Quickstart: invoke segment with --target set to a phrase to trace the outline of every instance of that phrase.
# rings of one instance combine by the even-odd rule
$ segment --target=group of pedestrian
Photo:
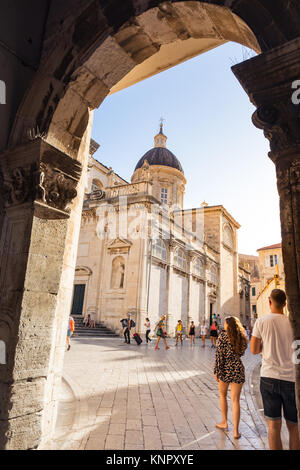
[[[300,444],[295,389],[295,369],[292,359],[293,352],[292,348],[293,336],[289,319],[284,313],[284,308],[286,304],[286,296],[283,290],[274,289],[269,298],[270,313],[256,320],[252,334],[250,328],[245,328],[237,317],[229,316],[225,319],[223,332],[221,331],[220,322],[215,315],[210,330],[211,346],[216,349],[215,357],[214,376],[218,383],[220,404],[222,419],[215,427],[224,431],[228,431],[228,411],[227,394],[230,386],[231,394],[234,439],[238,439],[242,436],[239,431],[240,417],[240,398],[245,379],[245,369],[241,359],[245,352],[251,337],[251,354],[262,354],[262,362],[260,384],[260,388],[265,416],[268,424],[268,432],[269,446],[271,450],[282,450],[281,430],[282,424],[282,409],[289,434],[289,445],[291,450],[300,450]],[[155,350],[160,350],[159,345],[161,338],[167,351],[168,349],[165,318],[164,314],[155,326],[156,340]],[[126,318],[121,320],[124,335],[125,343],[130,344],[130,332],[136,325],[129,312]],[[70,315],[68,324],[67,341],[67,349],[70,350],[70,340],[75,328],[74,320]],[[179,341],[183,342],[183,322],[179,319],[176,328],[176,347]],[[204,320],[200,328],[200,335],[202,339],[202,347],[205,347],[205,340],[209,331]],[[192,320],[188,332],[191,346],[195,340],[195,325]],[[146,343],[150,342],[151,323],[147,317],[144,325],[146,329]],[[136,332],[134,336],[138,345],[142,341]],[[86,325],[90,322],[88,315]]]
[[[286,296],[283,290],[274,289],[269,297],[270,313],[256,320],[251,339],[251,354],[262,354],[262,360],[260,388],[265,416],[268,424],[268,432],[269,446],[271,450],[282,450],[281,436],[282,418],[282,408],[289,435],[289,447],[293,450],[300,450],[300,444],[295,393],[295,369],[292,359],[293,352],[292,348],[293,338],[290,321],[283,311],[286,304]],[[224,330],[219,336],[217,341],[214,374],[219,386],[220,406],[223,420],[215,426],[223,431],[228,430],[228,415],[227,394],[230,385],[233,417],[234,438],[238,440],[241,436],[239,431],[240,415],[240,398],[243,385],[245,381],[245,370],[241,359],[247,348],[249,336],[237,317],[227,317],[224,324]]]

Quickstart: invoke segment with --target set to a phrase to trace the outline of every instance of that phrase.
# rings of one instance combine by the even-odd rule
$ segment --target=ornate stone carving
[[[300,140],[297,134],[295,136],[293,130],[297,127],[300,131],[299,123],[291,122],[295,119],[294,116],[290,115],[288,120],[288,114],[283,109],[279,110],[273,106],[265,105],[267,106],[260,106],[255,112],[252,119],[255,126],[264,131],[265,137],[269,140],[271,153],[270,157],[274,156],[278,153],[300,144]]]
[[[293,94],[295,90],[293,83],[299,79],[300,73],[299,57],[300,43],[299,39],[287,43],[285,46],[271,50],[266,53],[236,65],[232,69],[234,73],[242,85],[257,109],[253,116],[253,122],[255,126],[264,131],[264,135],[270,142],[270,151],[269,156],[276,164],[279,160],[289,158],[293,154],[300,153],[300,105],[293,102]]]
[[[147,160],[148,159],[146,159],[143,164],[140,175],[141,175],[141,180],[144,181],[149,181],[150,177],[150,166]]]
[[[34,203],[39,207],[37,215],[42,217],[59,218],[68,217],[71,202],[77,195],[76,187],[80,177],[81,171],[81,164],[54,148],[44,141],[39,140],[17,149],[5,158],[3,155],[0,159],[0,183],[3,189],[2,196],[5,207],[9,207],[26,203]],[[51,209],[58,212],[51,214]],[[19,164],[24,160],[24,164]]]
[[[106,193],[105,191],[101,189],[98,189],[86,195],[86,201],[98,201],[103,199],[106,197]]]

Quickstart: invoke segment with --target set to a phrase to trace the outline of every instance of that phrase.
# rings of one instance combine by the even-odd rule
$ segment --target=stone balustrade
[[[127,185],[118,185],[106,188],[106,198],[113,198],[123,196],[139,195],[143,194],[148,195],[152,195],[152,183],[148,181],[142,181],[134,183]]]

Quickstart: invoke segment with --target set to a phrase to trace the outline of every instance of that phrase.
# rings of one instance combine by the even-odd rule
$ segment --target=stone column
[[[61,337],[65,338],[68,317],[69,299],[61,283],[64,278],[64,259],[70,236],[69,227],[70,207],[77,194],[77,187],[81,174],[81,164],[41,139],[36,139],[0,155],[1,234],[0,243],[0,339],[6,343],[6,364],[0,364],[0,448],[13,449],[36,449],[41,441],[43,422],[43,410],[47,403],[46,391],[51,361],[57,334],[54,327],[58,305],[64,313],[61,328]]]
[[[269,156],[275,164],[277,177],[277,183],[280,200],[280,208],[283,260],[286,279],[286,290],[290,317],[295,339],[300,341],[300,106],[297,102],[297,98],[300,94],[295,95],[295,81],[300,79],[300,38],[275,49],[237,65],[233,67],[233,72],[239,80],[257,109],[253,116],[253,122],[255,126],[263,130],[270,143],[270,151]],[[296,367],[297,383],[298,409],[300,419],[300,363]]]
[[[167,287],[166,292],[167,290],[166,303],[166,313],[167,333],[173,335],[174,337],[175,331],[173,327],[174,323],[174,314],[172,310],[172,292],[173,286],[172,288],[173,274],[173,266],[174,250],[175,244],[172,237],[169,243],[169,261],[167,275]]]
[[[187,330],[188,330],[190,323],[192,319],[191,315],[192,307],[191,303],[192,301],[192,291],[191,293],[192,285],[192,265],[193,255],[190,253],[188,253],[187,260],[187,326],[186,324]],[[196,320],[194,320],[195,322],[196,324]]]

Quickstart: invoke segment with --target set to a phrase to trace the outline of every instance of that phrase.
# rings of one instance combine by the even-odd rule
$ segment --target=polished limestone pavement
[[[230,399],[229,403],[229,431],[224,432],[215,428],[215,424],[220,420],[220,414],[217,382],[214,380],[213,373],[215,350],[211,348],[208,340],[205,349],[201,348],[200,339],[196,338],[196,344],[192,347],[187,339],[182,346],[175,346],[174,340],[169,340],[170,349],[166,352],[162,344],[159,351],[154,351],[154,341],[148,345],[124,344],[122,338],[73,338],[71,350],[65,354],[64,375],[60,395],[59,411],[54,439],[45,446],[46,449],[93,450],[113,449],[136,450],[152,449],[157,450],[225,450],[259,450],[268,449],[266,427],[262,412],[258,388],[260,356],[252,356],[248,348],[243,360],[246,370],[246,379],[241,398],[241,439],[237,440],[233,439],[233,431]]]

